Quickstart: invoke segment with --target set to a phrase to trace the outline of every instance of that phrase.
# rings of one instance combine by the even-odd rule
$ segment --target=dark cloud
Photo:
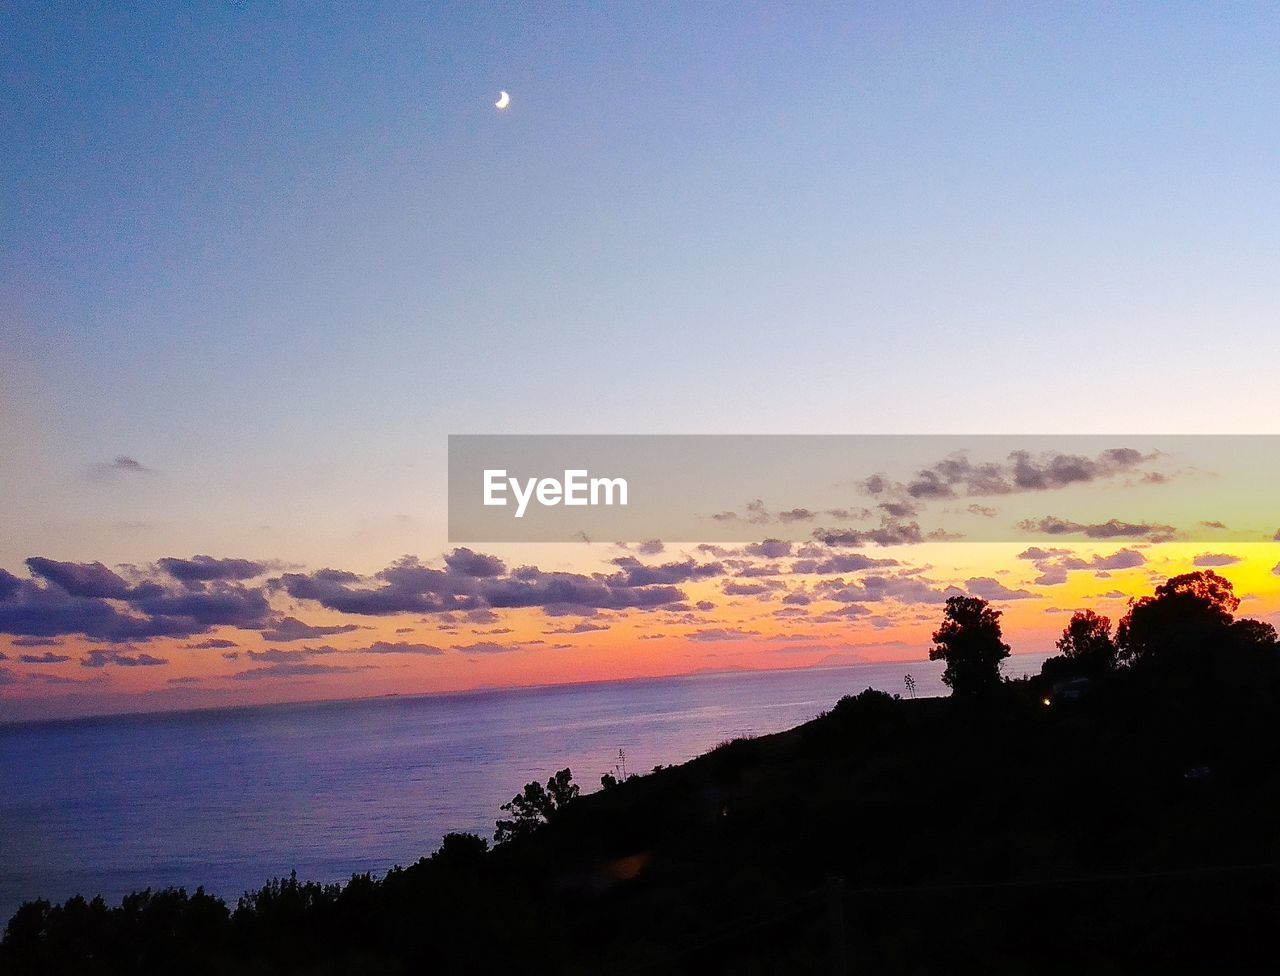
[[[207,555],[196,555],[188,559],[169,557],[158,560],[158,566],[175,579],[185,582],[234,581],[248,580],[264,574],[269,568],[265,563],[233,558],[216,559]]]
[[[833,518],[846,521],[853,520],[865,520],[871,518],[873,514],[870,509],[863,507],[857,508],[836,508],[825,510],[823,514],[827,515]]]
[[[1022,552],[1018,554],[1016,558],[1024,560],[1039,561],[1058,556],[1068,556],[1072,555],[1072,550],[1063,548],[1053,548],[1047,549],[1040,547],[1034,546],[1026,549]]]
[[[778,513],[778,521],[784,524],[792,524],[798,522],[804,522],[811,521],[816,517],[816,513],[806,508],[796,508]]]
[[[1035,594],[1022,589],[1012,590],[994,578],[986,577],[975,577],[967,580],[965,584],[966,589],[973,595],[989,601],[1002,601],[1035,598]]]
[[[224,639],[207,639],[202,641],[186,645],[184,649],[214,649],[235,648],[239,646],[235,641]]]
[[[841,574],[862,571],[867,569],[894,566],[899,565],[899,561],[891,558],[879,559],[867,556],[861,553],[849,553],[832,555],[820,560],[813,559],[797,560],[791,565],[791,572],[798,574]]]
[[[742,551],[744,555],[771,559],[776,559],[790,555],[793,547],[791,542],[774,539],[767,539],[761,542],[749,544],[743,547]]]
[[[636,551],[643,555],[657,555],[662,553],[666,547],[660,540],[654,539],[639,543],[636,547]]]
[[[917,505],[907,502],[898,502],[897,501],[880,503],[877,507],[893,518],[907,518],[918,514],[919,509]]]
[[[693,559],[656,565],[642,563],[629,555],[612,559],[613,564],[619,567],[620,573],[608,578],[609,582],[627,588],[645,587],[655,585],[675,585],[721,575],[726,571],[720,562],[698,563]]]
[[[16,647],[23,647],[27,648],[38,647],[61,647],[63,642],[60,639],[36,637],[20,637],[12,639],[12,645]]]
[[[874,496],[886,494],[924,500],[1044,491],[1101,480],[1132,472],[1157,456],[1129,448],[1116,448],[1103,451],[1094,458],[1052,452],[1033,455],[1027,451],[1012,451],[1003,462],[974,463],[965,452],[958,452],[918,472],[905,484],[894,483],[880,475],[863,482],[864,491]]]
[[[995,518],[998,514],[998,510],[992,507],[976,503],[972,503],[965,508],[968,513],[988,518]]]
[[[775,591],[781,587],[781,583],[764,581],[756,582],[746,582],[735,580],[726,580],[722,585],[722,589],[725,594],[731,596],[756,596]]]
[[[185,637],[204,629],[188,621],[166,618],[141,617],[128,613],[101,599],[71,597],[59,588],[43,587],[28,580],[15,598],[0,603],[0,633],[34,636],[54,636],[79,633],[94,639],[116,642],[168,636]]]
[[[893,600],[909,604],[942,604],[949,596],[963,595],[963,591],[953,587],[940,589],[918,576],[902,574],[895,576],[867,576],[860,580],[850,582],[843,579],[825,580],[814,586],[815,593],[822,598],[843,603],[863,603]]]
[[[289,642],[299,640],[310,639],[350,632],[360,628],[354,624],[330,625],[309,625],[293,616],[287,616],[273,624],[267,629],[262,631],[263,638],[268,641],[279,642]]]
[[[1128,548],[1119,550],[1109,555],[1095,555],[1087,560],[1076,556],[1070,549],[1031,547],[1019,554],[1017,558],[1031,561],[1042,575],[1034,581],[1034,585],[1041,586],[1059,585],[1065,583],[1071,571],[1090,570],[1098,574],[1135,568],[1144,565],[1147,561],[1141,552]]]
[[[26,560],[26,564],[32,573],[59,587],[72,597],[126,599],[134,590],[127,581],[100,562],[86,563],[63,562],[41,557],[31,557]]]
[[[849,529],[818,529],[813,532],[812,537],[817,541],[831,548],[856,548],[871,544],[887,546],[917,544],[926,540],[917,522],[901,523],[891,519],[883,519],[880,528],[863,530]]]
[[[198,631],[219,625],[250,629],[261,627],[271,617],[271,609],[266,597],[260,590],[227,583],[211,583],[198,590],[189,589],[180,593],[161,592],[129,601],[132,607],[154,619],[174,619],[186,622]]]
[[[1226,530],[1227,526],[1223,522],[1215,520],[1203,520],[1198,524],[1205,528],[1219,530]]]
[[[475,552],[467,548],[457,548],[443,558],[447,567],[452,572],[471,577],[484,578],[502,576],[506,569],[505,563],[497,557]]]
[[[725,511],[711,515],[712,520],[726,522],[742,522],[759,525],[767,524],[774,519],[767,510],[761,498],[747,503],[745,514],[741,515],[734,511]]]
[[[378,641],[366,648],[360,649],[359,653],[387,655],[394,654],[404,654],[426,656],[439,656],[445,653],[441,648],[431,645],[415,643]]]
[[[248,681],[283,678],[313,677],[328,674],[346,674],[368,669],[369,666],[328,665],[309,661],[289,661],[271,664],[234,673],[231,678],[238,681]]]
[[[345,571],[325,569],[310,573],[287,573],[268,582],[270,588],[283,591],[295,599],[310,600],[339,612],[363,615],[383,615],[407,612],[430,613],[471,608],[479,603],[474,593],[476,581],[424,567],[415,558],[407,557],[374,575],[373,581],[366,581],[356,574]]]
[[[57,664],[64,663],[72,659],[69,655],[57,654],[50,652],[46,652],[40,655],[30,654],[20,655],[18,659],[21,663],[32,664]]]
[[[453,645],[452,649],[464,654],[480,654],[485,655],[511,653],[519,649],[516,645],[506,645],[493,642],[477,642],[467,645]]]
[[[545,631],[547,635],[568,634],[579,634],[593,632],[606,631],[610,629],[607,624],[599,624],[586,621],[582,621],[568,628],[561,628]]]
[[[1100,523],[1080,523],[1053,516],[1047,516],[1039,519],[1024,519],[1017,524],[1020,530],[1051,535],[1069,535],[1082,534],[1091,539],[1132,538],[1144,538],[1153,541],[1169,541],[1177,535],[1173,526],[1148,523],[1130,523],[1115,519]]]
[[[635,585],[613,577],[602,579],[567,573],[546,573],[536,570],[530,574],[496,582],[485,590],[483,597],[490,606],[499,608],[542,607],[546,613],[556,609],[563,613],[577,613],[581,607],[604,609],[650,609],[684,600],[684,593],[674,585]]]
[[[689,635],[689,639],[696,642],[714,642],[740,640],[748,639],[759,636],[759,632],[733,628],[709,628],[696,631]]]
[[[1146,557],[1141,553],[1132,549],[1121,549],[1108,556],[1094,556],[1087,565],[1078,568],[1088,568],[1096,570],[1121,570],[1135,568],[1146,564]]]
[[[110,664],[126,667],[139,667],[162,666],[170,663],[167,659],[156,657],[147,653],[127,654],[122,652],[103,650],[92,650],[81,661],[81,666],[88,668],[102,668]]]
[[[337,649],[327,644],[317,646],[305,646],[301,648],[291,649],[268,648],[260,651],[250,650],[246,652],[248,658],[255,661],[276,662],[288,662],[332,655],[338,653]]]
[[[16,587],[4,581],[5,596],[0,600],[0,632],[31,637],[53,637],[76,633],[113,643],[160,637],[188,637],[220,624],[250,628],[265,624],[271,610],[261,590],[223,582],[173,584],[147,580],[134,584],[100,563],[65,562],[33,556],[26,561],[33,578],[17,581]]]

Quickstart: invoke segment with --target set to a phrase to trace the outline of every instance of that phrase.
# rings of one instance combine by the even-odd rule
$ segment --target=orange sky
[[[0,637],[7,682],[0,691],[8,717],[429,692],[664,675],[733,668],[763,669],[925,658],[946,594],[961,591],[989,597],[1004,611],[1005,634],[1015,653],[1049,652],[1070,611],[1087,605],[1118,620],[1129,598],[1149,593],[1166,577],[1206,565],[1230,579],[1243,599],[1239,614],[1280,622],[1280,577],[1275,544],[1205,544],[1071,545],[1040,552],[1014,544],[935,543],[870,550],[855,557],[885,563],[845,572],[796,572],[798,545],[785,555],[747,554],[745,547],[669,549],[639,557],[617,546],[507,547],[507,566],[533,564],[587,574],[613,571],[618,558],[657,568],[686,561],[722,567],[717,573],[679,584],[684,600],[652,609],[520,608],[441,613],[404,612],[381,615],[342,613],[276,590],[271,595],[272,619],[294,617],[308,628],[342,628],[341,632],[282,641],[257,630],[220,626],[195,635],[110,643],[74,634],[56,638]]]

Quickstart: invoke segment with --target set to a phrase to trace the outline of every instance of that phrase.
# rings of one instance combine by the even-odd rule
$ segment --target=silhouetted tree
[[[954,596],[947,599],[942,626],[932,635],[934,645],[930,650],[930,660],[942,659],[947,663],[942,678],[955,695],[974,697],[983,695],[1000,684],[1000,664],[1010,653],[1010,647],[1003,642],[999,619],[1002,612],[992,608],[987,601],[976,597]]]
[[[1136,663],[1158,659],[1171,661],[1224,644],[1240,601],[1235,595],[1231,582],[1208,569],[1173,577],[1156,588],[1154,596],[1144,597],[1132,603],[1117,629],[1116,641],[1121,659]]]
[[[1230,627],[1232,642],[1236,647],[1248,650],[1252,649],[1263,650],[1276,648],[1280,641],[1275,627],[1269,623],[1248,618],[1234,620]]]
[[[1076,611],[1055,645],[1070,664],[1076,673],[1086,676],[1096,676],[1115,667],[1117,659],[1117,647],[1112,636],[1110,619],[1091,610]]]
[[[545,788],[535,781],[527,784],[522,792],[500,808],[512,812],[513,818],[497,821],[494,838],[496,843],[500,844],[531,835],[542,825],[553,820],[566,805],[579,795],[579,787],[572,783],[572,771],[567,768],[558,772],[548,780]]]

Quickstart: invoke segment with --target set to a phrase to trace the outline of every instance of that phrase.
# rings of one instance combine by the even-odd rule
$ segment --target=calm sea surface
[[[832,669],[702,676],[495,692],[118,717],[0,727],[0,926],[24,899],[101,893],[113,903],[133,889],[199,885],[228,899],[294,869],[302,879],[328,881],[411,862],[435,849],[445,832],[464,829],[490,837],[500,806],[527,782],[569,765],[585,791],[593,791],[624,748],[630,773],[687,760],[728,738],[779,731],[807,720],[845,694],[871,687],[902,694],[904,673],[913,673],[919,697],[944,693],[938,664],[914,662]],[[1013,658],[1007,672],[1038,671],[1039,659]]]

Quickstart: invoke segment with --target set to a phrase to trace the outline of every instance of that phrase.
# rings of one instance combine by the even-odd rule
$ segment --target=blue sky
[[[16,4],[4,12],[3,103],[6,167],[2,201],[0,486],[12,501],[3,566],[44,550],[67,558],[144,559],[172,549],[325,561],[335,551],[367,567],[443,541],[444,436],[451,432],[1268,431],[1276,412],[1280,126],[1280,18],[1264,4],[996,5],[532,5],[344,7],[206,4],[129,12]],[[123,454],[152,470],[139,477],[95,478],[85,473]],[[499,88],[513,95],[509,112],[492,109]]]

